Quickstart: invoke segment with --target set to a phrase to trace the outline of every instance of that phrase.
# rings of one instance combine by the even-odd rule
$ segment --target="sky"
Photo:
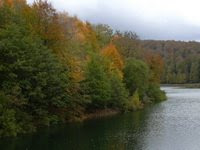
[[[57,10],[61,11],[65,11],[72,15],[78,16],[81,20],[88,21],[92,23],[98,23],[107,24],[111,26],[114,30],[130,31],[134,31],[139,35],[141,39],[168,40],[178,40],[191,41],[193,40],[200,41],[200,0],[49,0]],[[33,2],[33,0],[28,0],[29,4]]]

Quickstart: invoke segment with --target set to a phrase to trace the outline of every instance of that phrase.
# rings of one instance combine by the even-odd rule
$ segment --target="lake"
[[[85,121],[81,123],[73,123],[42,129],[36,133],[12,138],[0,139],[0,150],[200,150],[200,89],[189,89],[174,87],[163,87],[162,89],[166,91],[168,99],[167,101],[148,107],[143,110],[131,113],[117,115],[110,117],[101,118]]]

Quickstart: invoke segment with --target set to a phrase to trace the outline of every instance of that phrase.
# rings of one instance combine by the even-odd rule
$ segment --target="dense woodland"
[[[39,0],[33,3],[30,7],[25,0],[1,0],[0,3],[0,136],[15,136],[22,133],[26,133],[36,131],[38,127],[45,126],[82,118],[86,114],[95,112],[98,110],[110,109],[123,112],[135,110],[143,107],[145,103],[159,102],[165,99],[165,94],[160,89],[160,79],[163,72],[164,62],[159,53],[163,54],[162,50],[149,50],[144,48],[137,35],[132,32],[126,32],[114,31],[107,25],[100,24],[94,25],[71,16],[64,12],[59,12],[55,10],[51,4],[46,1]],[[183,54],[188,58],[188,50]],[[175,53],[172,59],[176,58]],[[199,63],[198,58],[196,63]]]
[[[164,71],[162,77],[162,83],[168,83],[166,84],[172,83],[176,83],[180,84],[185,83],[199,83],[200,81],[200,43],[192,41],[188,42],[180,41],[152,41],[148,40],[150,41],[141,41],[141,43],[145,49],[160,53],[165,63],[164,67]]]

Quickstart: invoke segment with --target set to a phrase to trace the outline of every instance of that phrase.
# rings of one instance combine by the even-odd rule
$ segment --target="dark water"
[[[200,89],[183,89],[179,88],[165,87],[164,89],[167,93],[168,101],[149,107],[144,110],[132,113],[110,117],[97,119],[83,122],[84,123],[75,123],[57,127],[52,127],[47,129],[43,129],[37,133],[10,139],[0,139],[0,150],[199,150],[200,148]]]

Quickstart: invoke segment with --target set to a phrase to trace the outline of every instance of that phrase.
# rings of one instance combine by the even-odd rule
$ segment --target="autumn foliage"
[[[119,111],[125,111],[139,109],[148,101],[159,101],[163,100],[161,91],[159,85],[160,77],[162,72],[163,64],[162,58],[156,54],[147,52],[144,56],[144,51],[139,44],[137,36],[131,32],[120,33],[114,31],[107,25],[94,25],[88,22],[82,21],[76,17],[73,17],[64,12],[58,12],[51,4],[46,1],[40,0],[35,1],[32,5],[28,5],[25,0],[3,0],[0,5],[0,136],[15,136],[21,133],[34,132],[39,126],[47,126],[57,123],[71,120],[80,119],[87,113],[92,113],[98,110],[107,108]]]
[[[150,80],[153,82],[159,83],[162,75],[164,66],[164,62],[161,56],[158,54],[148,51],[145,54],[144,59],[145,57],[145,62],[148,64],[151,71],[151,76]]]

